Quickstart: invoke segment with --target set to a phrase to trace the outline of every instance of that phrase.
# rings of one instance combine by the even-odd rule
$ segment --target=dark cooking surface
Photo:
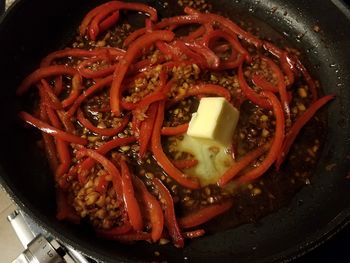
[[[281,256],[295,256],[298,249],[305,250],[301,247],[297,247],[297,243],[307,247],[303,236],[308,236],[307,241],[312,242],[331,232],[338,224],[347,219],[348,213],[338,213],[343,209],[348,209],[350,188],[348,184],[344,184],[344,176],[348,170],[348,166],[336,168],[334,173],[326,173],[322,170],[326,164],[321,162],[320,167],[321,175],[315,178],[315,184],[303,189],[289,207],[263,219],[259,226],[246,225],[223,234],[211,236],[186,248],[185,252],[170,249],[163,251],[178,259],[185,255],[198,256],[198,251],[202,250],[201,257],[208,256],[208,261],[214,260],[210,255],[214,243],[219,257],[222,252],[227,257],[235,258],[237,262],[246,262],[249,258],[258,259],[273,254],[275,259]],[[29,156],[24,152],[22,143],[26,143],[25,136],[12,145],[4,141],[3,146],[7,151],[1,153],[2,166],[8,171],[10,165],[24,177],[13,179],[9,176],[5,176],[5,182],[9,184],[11,188],[16,190],[16,201],[28,210],[35,211],[30,214],[57,236],[81,249],[92,249],[101,255],[105,255],[105,260],[113,253],[134,255],[134,249],[127,253],[128,247],[123,251],[115,246],[94,240],[82,229],[74,229],[64,224],[58,224],[51,214],[53,207],[47,206],[44,199],[40,199],[42,192],[38,191],[33,193],[29,187],[42,190],[44,188],[27,180],[24,188],[23,180],[29,168],[44,176],[46,172],[30,165],[21,167],[7,156],[15,156],[19,158],[28,158],[33,162],[39,162],[34,155]],[[4,72],[4,87],[9,86],[20,79],[20,75],[14,76],[12,72],[18,71],[18,62],[28,66],[21,70],[27,70],[35,64],[39,53],[44,53],[57,47],[53,43],[57,39],[52,35],[51,41],[47,41],[47,25],[38,21],[35,16],[28,17],[28,12],[23,12],[18,14],[24,21],[13,20],[11,25],[17,24],[16,29],[20,32],[22,24],[30,23],[33,31],[27,30],[21,38],[11,35],[12,40],[9,45],[4,40],[0,47],[8,52],[1,52],[3,61],[10,61],[5,64],[0,61],[0,65]],[[330,74],[329,61],[314,71],[323,79],[326,92],[331,92],[333,87],[334,92],[340,95],[337,104],[333,104],[331,113],[330,139],[333,144],[326,146],[324,158],[329,158],[333,160],[344,160],[347,151],[341,149],[348,146],[347,141],[339,141],[334,138],[348,138],[342,127],[348,128],[348,112],[347,99],[349,99],[348,89],[338,89],[333,85],[337,82],[335,74]],[[329,33],[329,37],[339,43],[343,52],[348,46],[349,34],[342,35],[337,27],[325,19],[332,9],[331,1],[322,1],[328,8],[312,4],[314,1],[265,1],[285,6],[290,11],[302,10],[305,4],[310,8],[307,15],[320,17],[323,24]],[[318,54],[311,52],[308,56],[311,62],[326,59],[327,55],[341,63],[343,60],[322,46],[317,48]],[[7,112],[12,112],[15,107],[7,102],[14,99],[5,87],[0,104],[6,105]],[[268,23],[276,23],[276,28],[282,28],[289,27],[270,14],[268,16],[259,10]],[[316,21],[304,17],[299,24],[289,26],[296,31],[300,30],[300,26],[311,26]],[[55,1],[49,2],[41,1],[42,5],[46,6],[47,10],[66,10]],[[318,39],[311,33],[300,42],[305,44],[305,49],[315,44]],[[22,1],[26,10],[36,10],[38,1]],[[18,132],[7,129],[1,129],[1,135],[10,139]],[[346,262],[335,260],[334,254],[343,254],[339,252],[332,253],[331,260],[327,260],[327,255],[315,257],[321,261]],[[12,128],[16,126],[9,116],[5,115],[4,123]],[[30,44],[35,37],[45,43],[45,48],[38,45]],[[342,79],[349,85],[347,68],[343,67]],[[65,12],[68,19],[62,19],[62,15],[55,20],[64,23],[69,20],[69,13]],[[240,1],[219,1],[224,3],[223,7],[228,7],[231,3]],[[326,252],[325,246],[331,246],[332,242],[315,251]],[[48,194],[46,198],[50,198],[50,188],[45,188],[44,194]],[[305,201],[301,207],[297,201],[300,197]],[[59,26],[55,37],[59,37],[62,32]],[[338,115],[342,109],[345,118],[341,119]],[[255,250],[247,249],[254,247],[254,243],[259,245]],[[23,43],[22,47],[18,49],[17,43]],[[339,20],[348,25],[345,18]],[[38,31],[43,30],[41,39]],[[337,219],[332,221],[336,215],[341,215]],[[12,28],[7,32],[17,32]],[[310,256],[306,256],[305,260],[313,256],[314,252]],[[342,97],[346,103],[341,105]],[[14,57],[10,57],[5,55],[10,53]],[[6,166],[3,160],[9,160]],[[13,55],[20,50],[20,55]],[[48,181],[42,180],[43,186]],[[44,179],[38,175],[36,179]],[[56,231],[59,226],[60,234]],[[336,14],[331,20],[337,18]],[[200,242],[204,247],[198,246]],[[324,159],[325,163],[330,159]],[[144,249],[141,245],[138,249]],[[4,106],[0,109],[4,111]],[[231,238],[235,236],[240,238]],[[327,176],[331,174],[335,176]]]

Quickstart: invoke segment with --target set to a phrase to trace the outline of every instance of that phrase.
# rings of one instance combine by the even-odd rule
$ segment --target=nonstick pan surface
[[[213,1],[214,8],[228,15],[234,20],[243,20],[261,28],[262,32],[278,41],[283,37],[291,45],[302,51],[303,60],[311,71],[312,75],[320,81],[324,93],[334,93],[338,97],[324,111],[328,118],[327,137],[318,165],[310,185],[304,187],[291,201],[288,205],[262,219],[256,224],[247,224],[206,236],[188,243],[184,249],[177,249],[170,245],[160,247],[144,243],[128,246],[95,238],[93,231],[85,226],[73,226],[67,223],[57,221],[55,217],[54,184],[45,160],[35,145],[36,132],[23,128],[16,114],[19,109],[18,100],[15,96],[15,90],[22,78],[37,66],[41,58],[52,51],[64,47],[71,39],[83,15],[91,8],[102,2],[81,0],[70,1],[18,0],[2,20],[0,24],[0,71],[1,77],[0,110],[1,114],[0,135],[1,142],[0,155],[0,165],[1,183],[16,203],[40,225],[58,239],[97,260],[108,262],[123,262],[160,260],[195,262],[205,260],[209,262],[217,261],[224,262],[265,262],[291,260],[307,252],[326,240],[346,225],[350,218],[350,182],[344,178],[349,173],[350,115],[350,66],[350,13],[340,1],[314,1],[310,0],[298,1],[279,1],[275,0],[263,1],[252,0],[241,1],[225,0]],[[157,8],[162,16],[173,15],[174,9],[164,6],[164,1],[145,1]],[[315,25],[319,26],[320,32],[313,31]],[[160,252],[160,256],[153,255],[156,250]],[[330,164],[336,164],[329,170]]]

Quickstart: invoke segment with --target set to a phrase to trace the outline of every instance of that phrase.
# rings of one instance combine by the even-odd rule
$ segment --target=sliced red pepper
[[[124,130],[127,125],[128,124],[130,115],[126,115],[120,123],[118,127],[108,128],[101,128],[94,126],[87,118],[86,119],[82,110],[78,109],[77,114],[77,118],[80,123],[85,127],[91,131],[97,134],[104,136],[113,136]]]
[[[147,150],[152,134],[157,112],[157,104],[152,104],[146,113],[147,117],[141,124],[140,128],[139,143],[140,148],[139,153],[141,159],[143,158]]]
[[[256,92],[251,88],[250,88],[245,79],[243,72],[242,65],[239,66],[238,74],[238,78],[239,84],[245,96],[255,104],[265,109],[271,109],[271,103],[264,97]]]
[[[138,38],[146,33],[146,28],[142,28],[138,29],[129,34],[124,41],[123,44],[124,47],[127,47]]]
[[[104,47],[100,48],[96,48],[92,50],[89,50],[77,48],[68,48],[61,50],[56,51],[51,53],[42,60],[40,66],[41,68],[50,66],[51,64],[54,60],[66,57],[79,57],[86,58],[99,56],[108,54],[117,60],[121,58],[125,53],[125,51],[121,49],[112,47]]]
[[[139,54],[140,50],[146,47],[159,40],[167,41],[171,41],[174,37],[174,33],[169,31],[162,30],[160,31],[154,31],[140,37],[133,42],[128,49],[125,55],[119,62],[116,67],[114,76],[110,92],[110,98],[111,110],[114,115],[119,116],[121,112],[120,106],[121,92],[121,85],[129,67],[131,64]]]
[[[184,11],[186,14],[193,15],[197,15],[199,19],[209,21],[216,22],[233,33],[238,35],[239,37],[252,44],[256,47],[260,47],[262,45],[262,41],[261,40],[250,33],[244,30],[232,21],[229,19],[219,15],[211,13],[201,13],[189,7],[185,7]]]
[[[219,85],[211,84],[196,84],[198,85],[194,85],[187,89],[185,94],[182,94],[175,97],[168,103],[167,107],[171,107],[171,106],[188,97],[206,94],[212,94],[216,96],[226,97],[224,98],[228,101],[231,101],[231,94],[228,89],[225,88]]]
[[[110,59],[106,57],[98,56],[100,57],[95,57],[88,59],[85,60],[80,63],[79,64],[77,68],[79,72],[83,77],[88,78],[96,79],[97,78],[102,78],[106,77],[114,72],[116,66],[114,65],[110,65],[94,70],[87,68],[89,66],[97,62],[104,61],[102,60],[106,60],[109,62]]]
[[[131,231],[132,229],[132,227],[128,221],[126,221],[123,225],[111,228],[112,229],[104,230],[100,229],[96,230],[96,234],[99,236],[104,238],[113,240],[114,239],[113,237],[125,234]]]
[[[78,71],[74,68],[63,65],[53,65],[55,66],[50,66],[42,68],[40,68],[36,70],[25,78],[22,82],[18,88],[16,92],[17,95],[23,95],[32,85],[45,78],[50,77],[61,75],[69,75],[73,76],[79,73],[78,72]]]
[[[231,200],[230,200],[217,204],[215,204],[204,207],[184,217],[180,218],[178,222],[179,222],[180,227],[185,229],[195,227],[205,223],[209,221],[219,215],[222,214],[228,210],[232,207],[233,203]]]
[[[53,90],[50,86],[48,82],[44,79],[41,80],[41,85],[39,85],[39,93],[40,91],[43,96],[43,103],[49,107],[50,107],[57,110],[60,109],[64,108],[63,107],[61,103],[55,94]]]
[[[102,33],[106,31],[111,27],[118,21],[119,17],[119,11],[115,11],[117,12],[114,12],[100,23],[99,26],[99,33]]]
[[[277,81],[277,85],[281,101],[282,106],[284,111],[286,115],[287,120],[291,119],[290,118],[290,111],[288,101],[288,96],[285,81],[284,76],[279,67],[270,59],[266,57],[261,57],[261,60],[265,62],[270,68],[275,76]]]
[[[72,79],[71,91],[70,92],[67,98],[62,101],[62,106],[65,108],[69,106],[75,102],[75,101],[79,96],[81,92],[82,88],[82,77],[79,75],[81,74],[75,74]]]
[[[259,166],[250,170],[237,179],[238,183],[245,183],[253,180],[259,177],[265,173],[272,164],[276,161],[277,157],[281,154],[282,146],[284,139],[285,133],[284,135],[285,127],[285,120],[281,104],[278,99],[273,93],[267,91],[262,94],[269,99],[272,105],[276,120],[276,126],[273,141],[269,150],[265,158]]]
[[[131,175],[128,167],[126,163],[122,158],[120,161],[121,171],[122,177],[121,175],[123,192],[123,197],[126,209],[130,222],[130,223],[134,230],[139,231],[143,230],[143,222],[139,205],[135,197],[134,190],[132,183]]]
[[[100,10],[100,11],[92,20],[89,26],[88,31],[88,35],[91,40],[95,41],[98,35],[106,30],[119,20],[119,11],[117,10],[114,12],[108,9],[104,9],[106,10]],[[103,30],[101,30],[101,24],[104,23],[103,26]]]
[[[198,160],[194,159],[185,159],[183,160],[172,160],[172,162],[176,168],[181,169],[186,169],[191,168],[197,165],[198,164]]]
[[[160,131],[163,123],[164,115],[164,102],[159,102],[158,110],[157,115],[154,126],[151,143],[151,147],[155,158],[158,163],[164,170],[167,174],[181,185],[188,188],[192,189],[196,189],[200,187],[200,183],[189,178],[183,173],[176,168],[170,161],[164,152],[161,143],[161,135]]]
[[[284,143],[283,143],[281,155],[278,156],[276,164],[276,169],[279,170],[281,165],[285,159],[288,154],[288,153],[296,138],[300,131],[304,126],[314,115],[319,109],[331,100],[335,98],[335,95],[327,95],[312,103],[310,106],[295,122],[287,134]]]
[[[173,201],[172,197],[169,191],[168,190],[158,178],[154,178],[153,183],[155,187],[159,194],[160,199],[164,212],[164,214],[165,224],[172,239],[175,246],[178,247],[183,247],[184,245],[184,240],[179,228],[175,213]]]
[[[161,135],[170,136],[174,136],[182,134],[187,132],[187,131],[189,124],[190,123],[185,123],[174,127],[162,127],[161,131]]]
[[[68,116],[73,116],[76,111],[80,106],[83,101],[90,96],[96,92],[107,86],[111,84],[113,79],[113,76],[109,76],[105,78],[96,82],[95,84],[90,87],[75,100],[73,104],[68,111]]]
[[[44,132],[42,132],[42,136],[43,138],[46,155],[48,159],[50,165],[51,171],[55,172],[58,166],[58,160],[57,156],[56,147],[52,137]],[[46,122],[48,121],[48,118],[45,105],[41,102],[39,105],[39,113],[40,119]]]
[[[85,145],[89,142],[85,139],[63,131],[56,128],[34,117],[28,113],[23,111],[19,112],[19,117],[26,122],[31,125],[46,133],[58,138],[59,138],[65,141],[77,144]]]
[[[157,199],[151,194],[148,191],[142,180],[136,177],[134,177],[135,186],[136,186],[141,193],[142,197],[145,202],[147,209],[148,212],[150,216],[150,220],[152,227],[151,233],[152,241],[155,242],[161,238],[163,230],[164,224],[164,218],[162,209]]]
[[[157,20],[157,11],[153,8],[149,6],[139,3],[131,3],[116,1],[110,1],[99,6],[89,12],[84,18],[79,29],[81,37],[85,34],[88,27],[94,20],[97,16],[97,19],[95,20],[97,24],[104,18],[109,14],[122,9],[125,10],[132,10],[141,12],[149,14],[150,18],[153,22]],[[97,35],[98,32],[95,33]]]
[[[99,154],[104,155],[106,154],[113,149],[120,146],[127,145],[136,141],[136,137],[128,137],[124,138],[118,138],[111,140],[107,142],[101,146],[96,150]],[[79,164],[79,168],[77,169],[79,172],[78,176],[79,182],[84,183],[86,179],[86,173],[94,166],[95,162],[95,160],[90,158],[88,158]]]
[[[270,91],[275,93],[278,92],[278,88],[268,81],[263,77],[260,75],[255,73],[255,74],[252,75],[252,80],[253,84],[265,91]]]
[[[219,179],[217,184],[221,187],[224,186],[234,178],[243,170],[248,167],[248,165],[254,161],[262,155],[269,149],[270,145],[269,143],[264,145],[263,145],[252,151],[246,154],[232,165]]]
[[[167,97],[166,96],[163,92],[155,91],[157,92],[153,92],[147,95],[139,101],[135,103],[129,102],[127,102],[123,100],[121,100],[121,105],[123,109],[129,110],[142,109],[149,106],[151,104],[158,101],[163,100]]]
[[[318,97],[317,87],[316,86],[315,82],[311,76],[308,71],[298,58],[295,59],[296,65],[295,63],[296,68],[300,71],[304,78],[311,92],[313,102],[314,101],[316,101]]]
[[[57,76],[54,81],[54,93],[57,97],[58,96],[62,93],[64,87],[63,86],[63,80],[62,76]]]
[[[106,179],[106,178],[108,175],[109,174],[105,173],[101,175],[100,175],[98,183],[96,187],[95,188],[96,191],[101,194],[105,192],[107,190],[108,182]]]
[[[96,151],[91,149],[87,149],[83,147],[79,149],[77,153],[77,157],[80,158],[84,156],[88,156],[96,161],[101,164],[106,171],[112,178],[113,186],[117,196],[117,199],[121,199],[123,195],[122,177],[121,176],[119,171],[112,162],[102,155]]]
[[[80,217],[75,213],[74,209],[70,204],[67,199],[67,193],[65,193],[62,189],[56,188],[56,199],[57,209],[56,218],[59,220],[66,220],[75,224],[79,224],[80,220]]]

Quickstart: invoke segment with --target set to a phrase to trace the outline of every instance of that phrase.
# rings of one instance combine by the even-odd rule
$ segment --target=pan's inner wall
[[[349,215],[350,183],[343,178],[349,171],[349,162],[346,158],[349,153],[349,130],[350,73],[346,63],[350,60],[348,48],[350,44],[350,22],[330,1],[322,1],[322,5],[317,1],[229,1],[221,0],[214,3],[215,8],[226,11],[233,19],[238,17],[260,24],[263,30],[268,24],[289,38],[295,46],[305,51],[305,55],[312,72],[320,81],[325,93],[336,93],[337,101],[330,106],[328,114],[329,123],[327,143],[323,151],[323,155],[311,185],[306,187],[296,196],[288,207],[266,217],[257,225],[245,225],[228,231],[222,232],[193,241],[182,250],[167,246],[156,248],[161,254],[158,260],[163,258],[170,261],[197,260],[205,258],[211,262],[219,258],[224,262],[232,258],[237,262],[278,259],[295,255],[297,251],[309,248],[308,242],[312,242],[331,231]],[[34,133],[30,130],[23,129],[16,116],[19,109],[15,90],[21,79],[38,65],[40,58],[51,51],[61,48],[69,41],[84,13],[99,2],[81,0],[67,1],[24,0],[18,2],[2,22],[0,26],[0,58],[1,79],[0,108],[2,115],[1,134],[0,170],[3,183],[22,208],[60,239],[90,255],[109,262],[123,260],[151,259],[155,249],[147,244],[140,244],[130,247],[96,239],[90,230],[55,221],[54,192],[53,185],[43,154],[38,151],[33,139]],[[312,27],[317,24],[321,29],[321,33],[314,32]],[[164,6],[160,2],[153,1],[149,3],[158,7]],[[337,164],[330,171],[325,168],[334,163]],[[172,10],[166,9],[163,14],[171,14]]]

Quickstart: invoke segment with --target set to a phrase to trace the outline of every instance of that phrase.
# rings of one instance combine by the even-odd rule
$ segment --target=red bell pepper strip
[[[56,199],[57,209],[56,218],[61,221],[62,220],[66,220],[75,224],[79,224],[80,220],[80,217],[75,213],[74,209],[68,201],[67,198],[67,193],[65,193],[62,189],[58,188],[56,188]]]
[[[220,187],[224,186],[234,178],[243,170],[248,167],[248,165],[258,158],[262,155],[269,149],[270,145],[269,143],[266,144],[261,146],[254,150],[249,152],[246,154],[231,166],[219,179],[217,183]]]
[[[270,59],[266,57],[261,57],[261,60],[265,62],[268,65],[275,76],[277,81],[277,85],[281,101],[281,103],[287,119],[288,121],[290,118],[290,111],[288,101],[289,101],[286,87],[285,80],[284,76],[279,67]]]
[[[96,151],[91,149],[87,149],[83,147],[82,147],[77,151],[76,155],[78,159],[87,156],[91,158],[101,164],[106,171],[112,178],[113,186],[116,193],[117,198],[119,201],[123,197],[123,193],[122,178],[119,171],[111,161],[107,159],[107,158]]]
[[[105,87],[110,85],[112,83],[113,77],[114,76],[109,76],[105,78],[96,82],[95,84],[90,87],[75,100],[73,104],[68,111],[68,113],[67,113],[69,117],[72,117],[81,104],[85,99],[93,94],[98,91]]]
[[[119,17],[119,11],[117,11],[113,13],[105,19],[99,24],[99,33],[102,33],[106,31],[111,27],[118,21]]]
[[[101,55],[105,55],[108,54],[117,60],[121,58],[125,53],[125,51],[121,49],[112,47],[102,47],[100,48],[96,48],[92,50],[89,50],[77,48],[68,48],[61,50],[56,51],[51,53],[44,58],[41,62],[40,66],[41,68],[50,66],[51,64],[54,60],[66,57],[80,57],[82,58],[97,57]]]
[[[169,176],[183,186],[192,189],[198,189],[200,186],[199,182],[193,180],[188,177],[174,166],[168,158],[164,152],[161,143],[161,133],[160,133],[163,122],[164,116],[164,102],[159,102],[158,110],[157,115],[154,126],[151,142],[151,146],[154,157],[158,163]]]
[[[182,134],[187,132],[187,131],[189,124],[190,123],[186,123],[173,127],[162,127],[161,131],[161,135],[170,136],[174,136]]]
[[[106,178],[108,174],[107,173],[103,173],[105,174],[100,175],[97,186],[95,188],[96,191],[101,194],[105,192],[107,190],[108,182],[106,179]]]
[[[136,186],[139,192],[141,192],[141,195],[145,203],[148,213],[150,217],[150,222],[152,226],[151,235],[152,241],[155,242],[161,238],[163,230],[164,224],[164,217],[162,209],[159,202],[158,201],[147,189],[142,180],[137,177],[134,177],[135,186]]]
[[[86,33],[88,26],[92,23],[93,19],[101,14],[103,14],[100,16],[104,17],[109,14],[122,9],[123,10],[132,10],[141,12],[149,14],[150,18],[153,22],[157,20],[157,11],[153,8],[149,6],[139,3],[131,3],[116,1],[110,1],[99,6],[89,12],[84,18],[79,29],[81,37],[82,36]],[[99,20],[101,19],[96,19]]]
[[[45,149],[46,155],[48,159],[50,167],[53,172],[55,172],[58,166],[58,160],[57,156],[56,147],[52,137],[44,132],[41,132],[42,134]],[[41,102],[40,101],[39,108],[39,115],[40,119],[46,122],[48,121],[48,118],[45,105]]]
[[[309,108],[297,119],[287,134],[283,144],[282,149],[281,155],[279,155],[277,159],[276,166],[277,171],[279,170],[281,165],[288,154],[288,153],[296,138],[300,131],[304,126],[314,115],[319,109],[331,100],[334,99],[335,95],[326,95],[311,104]]]
[[[178,221],[180,226],[185,229],[195,227],[205,223],[217,216],[224,213],[232,207],[233,203],[231,200],[230,200],[217,204],[215,204],[204,207],[194,212],[193,212],[186,216],[179,219]]]
[[[315,82],[311,76],[308,71],[298,58],[296,58],[295,61],[295,67],[300,71],[304,78],[311,92],[313,102],[314,101],[316,101],[318,97],[317,87],[316,86]]]
[[[23,95],[32,85],[45,78],[50,77],[61,75],[69,75],[73,76],[79,73],[78,72],[78,71],[74,68],[62,65],[53,65],[55,66],[50,66],[42,68],[40,68],[36,70],[25,78],[22,82],[18,88],[16,92],[17,95]]]
[[[46,133],[58,138],[59,138],[65,141],[73,143],[78,144],[84,145],[88,143],[87,140],[78,136],[65,132],[54,127],[34,117],[28,113],[26,112],[22,111],[19,113],[19,117],[26,122],[31,125]]]
[[[274,137],[273,141],[269,150],[265,158],[259,166],[248,171],[237,179],[238,183],[245,183],[253,180],[259,177],[265,173],[272,164],[276,161],[277,157],[281,154],[282,146],[284,140],[285,134],[285,120],[281,104],[277,98],[273,93],[267,91],[262,94],[269,99],[272,105],[276,120],[276,125]]]
[[[128,221],[126,221],[123,225],[111,228],[111,229],[106,230],[100,229],[96,230],[96,231],[97,236],[104,237],[102,238],[108,239],[112,239],[113,241],[113,237],[125,234],[131,231],[132,229],[132,227]]]
[[[74,102],[79,96],[81,92],[82,88],[82,78],[80,74],[75,74],[72,79],[71,91],[68,97],[62,101],[62,106],[65,108],[69,106],[74,103]]]
[[[258,74],[254,73],[252,76],[252,81],[254,85],[260,88],[265,91],[270,91],[275,93],[278,92],[278,88],[268,81],[265,78]]]
[[[178,247],[183,247],[184,245],[184,240],[180,231],[176,217],[175,213],[173,200],[171,195],[169,191],[168,190],[158,178],[154,178],[153,183],[155,187],[159,194],[160,201],[163,208],[164,214],[165,224],[172,239],[175,246]]]
[[[121,100],[121,107],[124,109],[128,110],[132,110],[139,109],[140,110],[146,107],[155,102],[160,101],[166,99],[166,95],[162,92],[156,91],[147,95],[139,101],[135,103],[124,101],[126,100]]]
[[[120,146],[127,145],[136,141],[136,137],[128,137],[124,138],[118,138],[111,140],[107,142],[101,146],[96,150],[99,154],[104,155],[106,154],[113,149]],[[88,171],[94,166],[95,162],[95,160],[90,158],[87,158],[87,159],[80,163],[78,166],[77,170],[79,171],[78,176],[79,182],[83,184],[86,180],[86,176]]]
[[[59,159],[60,159],[60,163],[55,171],[56,180],[57,179],[59,178],[69,170],[71,163],[71,158],[69,148],[69,144],[65,141],[61,139],[57,138],[56,141],[56,147]],[[47,107],[46,110],[50,121],[53,126],[58,129],[62,129],[62,125],[60,121],[57,116],[56,112],[51,108]]]
[[[211,84],[196,84],[198,85],[194,85],[187,89],[185,94],[178,95],[168,102],[167,107],[171,107],[171,106],[188,97],[206,94],[212,94],[216,96],[226,97],[224,98],[228,101],[231,101],[231,94],[228,89],[225,88],[219,85]]]
[[[129,67],[139,54],[142,49],[146,47],[159,40],[167,41],[171,41],[174,37],[174,33],[169,31],[159,30],[161,31],[154,31],[140,37],[133,42],[128,49],[125,55],[119,62],[116,67],[112,84],[110,92],[110,97],[111,111],[115,116],[119,116],[121,112],[120,106],[121,92],[121,85]]]
[[[271,109],[271,103],[264,97],[256,92],[251,88],[250,88],[245,79],[243,72],[242,65],[239,66],[238,75],[238,81],[241,88],[245,96],[255,104],[265,109]]]
[[[63,80],[62,76],[57,76],[54,81],[54,90],[53,90],[55,95],[58,96],[60,95],[63,90],[64,86],[63,88]]]
[[[125,206],[129,219],[130,223],[134,230],[139,231],[143,230],[143,223],[140,208],[138,203],[135,197],[134,190],[132,183],[131,175],[128,167],[126,163],[122,158],[120,161],[121,171],[122,177],[121,175],[122,180],[123,196]]]
[[[205,234],[205,230],[201,229],[196,230],[184,232],[182,233],[183,237],[187,239],[192,239],[200,237],[204,235]]]
[[[134,31],[127,36],[123,43],[123,46],[126,47],[127,47],[138,38],[146,33],[146,28],[141,28],[139,29],[138,29]]]
[[[139,155],[141,159],[143,158],[146,152],[151,138],[154,125],[156,117],[158,105],[156,104],[152,104],[146,113],[147,117],[141,124],[140,129],[140,134],[138,139],[140,148],[139,151]]]
[[[111,60],[109,59],[110,58],[98,56],[100,57],[95,57],[82,61],[77,67],[78,70],[81,75],[86,78],[90,78],[94,79],[99,78],[103,78],[107,76],[112,74],[114,71],[116,66],[115,65],[111,65],[105,66],[96,70],[94,70],[86,68],[94,63],[99,62],[105,60]]]
[[[187,36],[183,37],[183,40],[189,42],[189,41],[193,41],[202,36],[206,33],[206,28],[202,25],[200,26],[195,30],[189,33]]]
[[[83,111],[80,109],[78,109],[77,114],[77,118],[80,123],[89,130],[97,134],[104,136],[113,136],[124,130],[127,125],[128,124],[130,115],[126,115],[120,122],[118,127],[106,128],[100,128],[95,126],[86,118],[85,117]]]
[[[172,160],[172,162],[176,168],[181,169],[186,169],[191,168],[197,165],[198,164],[198,160],[194,159],[185,159],[183,160]]]
[[[107,9],[103,10],[101,10],[92,20],[89,26],[88,31],[88,35],[91,40],[95,41],[98,35],[106,30],[119,20],[119,12],[117,9],[115,12],[111,12],[111,10]],[[102,29],[104,29],[105,30],[101,30],[101,24],[104,23]]]
[[[193,15],[197,15],[199,19],[210,21],[214,22],[214,21],[231,32],[238,35],[241,39],[245,39],[244,40],[258,48],[262,45],[262,41],[261,40],[250,33],[244,30],[236,24],[229,19],[219,15],[211,13],[201,13],[189,7],[185,7],[184,11],[186,14]]]
[[[43,98],[43,103],[47,106],[52,108],[56,110],[62,109],[63,107],[60,101],[55,94],[55,93],[48,83],[45,79],[42,79],[41,81],[41,85],[39,85],[39,92],[41,92],[44,97]]]

